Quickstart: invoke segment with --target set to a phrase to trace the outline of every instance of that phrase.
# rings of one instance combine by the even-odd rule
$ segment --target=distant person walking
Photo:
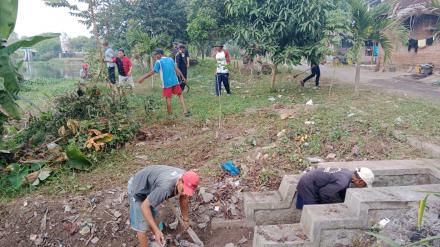
[[[189,79],[188,78],[189,58],[189,54],[184,45],[180,45],[179,48],[179,50],[175,58],[175,59],[177,66],[181,72],[185,80]],[[183,78],[179,78],[180,85],[182,89],[182,91],[184,91],[186,84],[182,79]]]
[[[114,51],[109,45],[107,41],[106,40],[103,44],[105,50],[104,53],[105,61],[107,65],[108,73],[109,85],[113,85],[116,84],[115,68],[115,64],[113,61],[113,60],[116,56],[116,55]]]
[[[216,77],[215,90],[216,96],[220,96],[221,95],[222,87],[221,88],[222,82],[229,97],[232,94],[230,89],[229,78],[229,71],[227,67],[230,63],[230,56],[228,51],[224,49],[223,45],[220,44],[215,46],[216,51],[215,56],[215,58],[217,63],[216,74],[215,72]]]
[[[186,83],[188,82],[183,75],[172,58],[164,56],[164,51],[160,49],[155,49],[153,53],[153,57],[156,61],[154,65],[153,70],[143,76],[136,81],[139,83],[141,83],[146,79],[152,76],[156,73],[160,73],[161,79],[162,81],[163,95],[166,99],[168,117],[172,115],[171,107],[171,98],[173,94],[178,96],[183,110],[184,115],[188,117],[191,115],[186,107],[184,98],[182,94],[182,89],[179,83],[178,76]]]
[[[130,59],[126,56],[125,57],[125,53],[123,49],[119,49],[118,52],[117,57],[112,60],[116,64],[118,69],[119,77],[118,85],[120,86],[127,85],[131,88],[134,88],[134,81],[132,75],[132,63]]]
[[[314,77],[316,77],[315,80],[315,88],[320,88],[320,70],[319,63],[315,61],[312,61],[311,64],[311,72],[312,74],[307,77],[303,80],[301,82],[301,86],[304,87],[306,82]]]

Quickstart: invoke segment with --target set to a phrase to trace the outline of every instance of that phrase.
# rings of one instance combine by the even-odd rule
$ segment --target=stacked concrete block
[[[326,163],[318,166],[327,167],[340,167],[354,170],[359,167],[369,167],[375,172],[377,179],[376,187],[359,189],[348,189],[344,203],[338,204],[314,205],[306,205],[302,212],[295,209],[293,199],[299,176],[285,176],[278,191],[265,193],[250,193],[245,195],[245,208],[248,221],[256,223],[253,246],[260,247],[295,247],[299,246],[322,247],[329,247],[337,244],[348,245],[372,226],[385,217],[397,217],[405,212],[410,208],[416,206],[425,195],[422,191],[440,191],[440,160],[419,160],[407,161],[381,161]],[[301,214],[300,224],[297,219]],[[265,200],[259,202],[260,197]],[[265,225],[259,225],[262,221]]]
[[[246,219],[253,224],[259,225],[266,224],[268,225],[273,224],[277,224],[299,222],[301,212],[295,208],[294,201],[294,196],[296,191],[296,187],[300,177],[299,175],[294,175],[290,176],[284,176],[281,183],[278,191],[244,193],[244,208]]]

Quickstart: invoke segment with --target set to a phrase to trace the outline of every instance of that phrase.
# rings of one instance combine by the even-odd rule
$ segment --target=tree
[[[334,7],[332,0],[314,0],[302,1],[280,0],[267,1],[251,0],[226,0],[226,10],[229,15],[236,18],[234,28],[235,41],[251,55],[256,55],[269,56],[272,62],[272,78],[271,87],[275,87],[276,74],[278,65],[283,62],[290,62],[298,65],[302,57],[312,60],[319,60],[328,50],[325,41],[324,29],[327,24],[327,18],[329,13]]]
[[[32,47],[38,52],[37,55],[37,60],[41,60],[46,61],[53,58],[56,58],[61,51],[60,39],[50,39],[41,42]]]
[[[196,43],[199,51],[202,55],[202,59],[203,61],[206,49],[207,42],[212,38],[214,32],[217,27],[216,20],[206,13],[201,11],[194,17],[188,25],[187,31],[189,37],[192,42]]]
[[[79,17],[81,23],[85,24],[88,28],[92,27],[92,32],[94,36],[96,44],[96,52],[97,60],[100,64],[98,73],[97,78],[99,78],[105,66],[103,56],[103,52],[101,48],[102,47],[99,38],[99,31],[97,23],[97,14],[100,10],[100,6],[108,0],[44,0],[47,5],[53,7],[60,7],[67,8],[71,11],[69,13],[73,16]],[[86,8],[81,8],[81,3],[86,5]]]
[[[353,55],[353,59],[356,64],[355,89],[355,94],[359,96],[360,71],[361,55],[366,41],[371,40],[379,43],[384,52],[384,63],[388,62],[393,49],[392,40],[394,39],[398,39],[404,35],[403,27],[400,22],[396,19],[389,18],[389,15],[394,7],[388,3],[384,3],[372,8],[369,7],[366,1],[362,0],[348,0],[350,7],[351,23],[350,34],[353,44],[351,51]]]
[[[96,48],[93,39],[85,36],[79,36],[70,39],[70,44],[73,51],[80,52],[84,52],[88,50]]]

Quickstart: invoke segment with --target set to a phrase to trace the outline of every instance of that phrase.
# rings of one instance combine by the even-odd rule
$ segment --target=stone
[[[236,246],[232,243],[229,243],[224,246],[225,247],[234,247]]]
[[[214,199],[214,195],[206,191],[206,188],[202,187],[201,187],[199,191],[200,196],[201,195],[204,202],[204,203],[208,203],[212,201]]]
[[[306,102],[306,105],[311,106],[315,105],[314,104],[311,98],[310,100]]]
[[[199,229],[205,229],[207,227],[207,223],[201,223],[197,225]]]
[[[64,210],[64,212],[71,212],[72,211],[72,207],[69,205],[65,205]]]
[[[35,234],[31,234],[29,238],[31,241],[35,241],[36,240],[38,236]]]
[[[307,157],[306,160],[311,163],[313,164],[325,162],[320,158],[318,157]]]
[[[268,100],[272,102],[276,101],[276,98],[274,97],[269,97]]]
[[[233,216],[237,216],[237,210],[235,204],[230,204],[228,208],[228,209],[231,213]]]
[[[113,216],[117,219],[122,216],[122,213],[116,210],[113,212]]]
[[[79,232],[80,234],[84,236],[84,235],[88,235],[86,234],[90,233],[91,230],[89,226],[87,225],[82,227],[81,228]]]
[[[177,218],[176,220],[168,225],[168,227],[172,230],[173,230],[177,229],[179,222]]]
[[[329,153],[326,157],[326,159],[332,160],[336,158],[336,154],[334,153]]]
[[[240,245],[241,245],[247,242],[249,240],[247,238],[243,236],[237,243]]]
[[[93,237],[95,238],[92,238],[90,242],[93,244],[97,244],[100,239],[97,237]]]

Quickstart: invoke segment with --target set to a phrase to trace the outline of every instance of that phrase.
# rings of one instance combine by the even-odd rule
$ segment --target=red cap
[[[192,196],[199,185],[200,179],[198,174],[192,171],[189,171],[185,173],[182,178],[184,185],[184,194],[188,196]]]

